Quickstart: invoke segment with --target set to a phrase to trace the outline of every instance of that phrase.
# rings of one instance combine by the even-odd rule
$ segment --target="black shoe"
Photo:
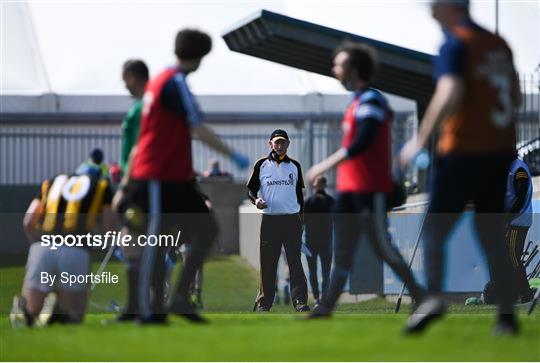
[[[270,311],[271,310],[267,307],[262,305],[256,305],[255,309],[253,310],[256,312],[261,313],[265,313]]]
[[[116,322],[124,322],[133,321],[137,319],[138,318],[138,314],[132,313],[128,313],[127,311],[123,311],[118,315],[117,316],[115,319]]]
[[[208,320],[204,318],[199,314],[195,310],[191,302],[186,298],[175,296],[171,304],[170,311],[171,312],[191,322],[195,323],[199,323],[199,324],[208,322]]]
[[[307,304],[298,304],[295,306],[295,310],[298,312],[309,312],[311,310]]]
[[[321,304],[317,304],[311,312],[311,313],[305,316],[305,320],[324,319],[329,319],[331,316],[331,310],[326,308],[322,305]]]
[[[296,311],[299,312],[308,312],[311,310],[307,304],[303,301],[299,299],[295,299],[297,300],[294,300],[293,305]]]
[[[493,330],[493,335],[498,336],[514,336],[519,334],[519,328],[514,316],[512,315],[507,318],[499,319],[495,326]]]
[[[111,325],[121,323],[136,321],[138,321],[139,315],[134,313],[128,313],[129,310],[124,310],[114,318],[112,319],[105,319],[101,321],[102,326],[103,325]]]
[[[209,322],[207,319],[203,317],[199,314],[195,312],[191,313],[174,313],[177,315],[193,323],[200,324],[205,324]]]
[[[139,316],[138,314],[128,313],[124,310],[124,311],[117,315],[115,318],[111,319],[105,319],[101,320],[101,324],[105,326],[108,325],[112,325],[120,323],[130,322],[134,321],[138,321]]]
[[[137,317],[136,322],[141,325],[165,325],[168,323],[167,319],[167,315],[163,314],[152,314],[149,318],[144,318],[140,316]]]
[[[440,298],[436,297],[428,297],[423,300],[413,312],[407,321],[405,326],[404,333],[409,334],[413,334],[422,332],[429,324],[431,322],[443,316],[446,311],[446,307],[444,303]]]

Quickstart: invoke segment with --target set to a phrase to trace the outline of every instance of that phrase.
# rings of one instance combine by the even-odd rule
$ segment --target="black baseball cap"
[[[279,139],[279,138],[287,140],[289,140],[289,138],[287,132],[281,129],[275,129],[270,136],[270,140]]]

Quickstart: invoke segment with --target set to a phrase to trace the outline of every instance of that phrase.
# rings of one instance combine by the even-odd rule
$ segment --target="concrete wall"
[[[260,229],[262,213],[248,200],[244,200],[243,204],[239,208],[239,239],[240,255],[253,267],[257,270],[260,270],[259,256],[260,246]]]
[[[38,192],[38,186],[34,185],[18,185],[14,186],[0,186],[0,253],[8,253],[12,254],[25,252],[29,246],[22,228],[22,222],[24,214],[30,202]]]
[[[201,180],[200,186],[204,193],[210,198],[220,230],[218,241],[221,252],[228,254],[237,254],[240,252],[239,241],[240,237],[239,228],[239,206],[246,197],[247,190],[244,184],[234,183],[226,179],[218,180],[218,178],[210,179]]]

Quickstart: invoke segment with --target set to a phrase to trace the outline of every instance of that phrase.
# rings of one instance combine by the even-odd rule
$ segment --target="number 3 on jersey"
[[[505,128],[509,126],[512,120],[513,106],[511,95],[511,91],[512,83],[510,78],[507,74],[501,73],[493,73],[488,76],[490,84],[496,91],[498,95],[498,108],[491,111],[491,120],[498,128]]]

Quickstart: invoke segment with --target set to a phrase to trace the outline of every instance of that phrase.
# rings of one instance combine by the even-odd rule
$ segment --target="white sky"
[[[44,68],[52,90],[59,93],[90,93],[125,94],[120,77],[121,65],[126,59],[136,57],[144,59],[154,73],[173,62],[172,46],[175,33],[183,27],[192,26],[209,32],[214,40],[214,48],[199,71],[192,76],[190,82],[195,92],[202,94],[294,94],[316,91],[326,93],[341,93],[341,87],[334,80],[229,51],[221,37],[222,32],[259,9],[264,9],[427,53],[435,54],[442,39],[440,29],[430,15],[428,2],[396,1],[308,1],[300,0],[278,1],[218,1],[41,1],[27,2],[33,22]],[[2,10],[2,91],[38,91],[49,88],[41,73],[39,52],[34,46],[27,22],[10,20],[21,2],[1,0]],[[514,51],[516,65],[520,72],[532,73],[540,62],[540,1],[501,1],[499,29]],[[472,3],[472,16],[482,25],[493,31],[495,22],[494,0]]]

